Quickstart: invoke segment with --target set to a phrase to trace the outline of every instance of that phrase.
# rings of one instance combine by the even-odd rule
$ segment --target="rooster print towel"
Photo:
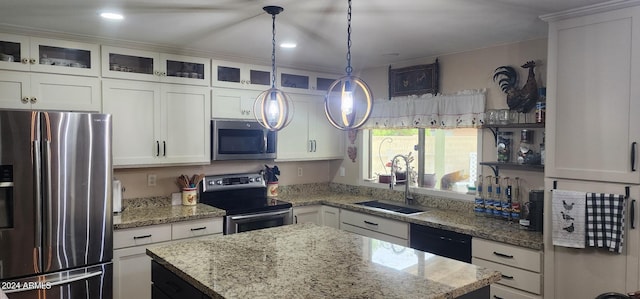
[[[552,190],[552,235],[553,245],[574,248],[585,248],[586,220],[585,222],[586,204],[586,192],[582,192],[562,190]]]

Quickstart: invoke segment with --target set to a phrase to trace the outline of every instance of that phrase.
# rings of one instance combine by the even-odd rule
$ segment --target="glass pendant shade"
[[[293,117],[294,109],[293,103],[289,96],[282,91],[274,88],[261,92],[256,99],[253,110],[256,120],[264,127],[273,131],[277,131],[289,125]]]
[[[373,106],[372,93],[368,85],[362,79],[352,76],[345,76],[338,79],[331,84],[328,92],[325,98],[325,113],[329,122],[335,127],[341,130],[350,130],[360,128],[368,119],[371,113]]]

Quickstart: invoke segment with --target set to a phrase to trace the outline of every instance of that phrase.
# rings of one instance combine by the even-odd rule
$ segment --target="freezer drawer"
[[[112,263],[108,262],[103,264],[70,270],[46,274],[13,280],[5,280],[1,282],[4,291],[9,299],[55,298],[60,299],[112,299],[112,284],[113,274]]]

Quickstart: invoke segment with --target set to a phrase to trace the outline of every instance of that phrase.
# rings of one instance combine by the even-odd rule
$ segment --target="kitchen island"
[[[212,237],[205,240],[186,241],[148,248],[147,253],[154,261],[154,293],[176,292],[185,288],[175,286],[186,283],[198,292],[212,298],[454,298],[469,294],[476,298],[489,297],[488,286],[501,278],[500,273],[473,265],[338,230],[333,228],[308,224],[284,226],[230,235]],[[160,285],[158,278],[168,273],[172,278],[164,279]],[[186,295],[176,293],[180,298]]]

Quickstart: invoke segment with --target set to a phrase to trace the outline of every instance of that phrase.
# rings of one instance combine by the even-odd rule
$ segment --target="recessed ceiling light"
[[[280,44],[280,47],[283,48],[296,48],[297,46],[297,44],[292,42],[284,42]]]
[[[113,20],[120,20],[124,19],[124,16],[122,14],[110,12],[104,12],[100,14],[101,17],[106,19]]]

